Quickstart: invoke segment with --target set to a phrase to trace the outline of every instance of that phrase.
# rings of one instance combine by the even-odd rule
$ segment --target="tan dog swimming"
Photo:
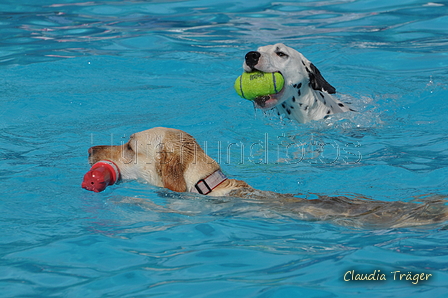
[[[121,180],[143,180],[153,185],[166,188],[176,192],[189,192],[197,194],[212,196],[223,196],[254,199],[267,207],[293,214],[301,219],[328,220],[349,225],[375,227],[398,227],[426,225],[445,222],[448,218],[448,209],[445,205],[446,201],[443,196],[435,196],[421,204],[414,203],[377,201],[361,197],[349,198],[341,196],[334,197],[319,195],[317,199],[306,199],[297,195],[281,194],[265,191],[256,190],[243,181],[227,178],[223,173],[219,164],[206,154],[191,135],[183,131],[175,129],[158,127],[133,134],[128,142],[123,145],[113,146],[96,146],[89,149],[89,162],[93,164],[102,160],[109,160],[116,164],[120,170]]]

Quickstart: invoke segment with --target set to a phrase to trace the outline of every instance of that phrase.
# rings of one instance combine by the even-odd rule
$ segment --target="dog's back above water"
[[[448,210],[444,196],[433,196],[420,203],[407,203],[399,201],[391,202],[378,201],[359,196],[350,198],[342,196],[331,196],[319,195],[314,199],[310,199],[297,195],[282,194],[254,189],[242,180],[229,179],[222,172],[219,164],[206,154],[192,136],[183,131],[169,128],[158,127],[133,134],[127,143],[117,146],[96,146],[89,149],[89,162],[93,164],[102,160],[112,161],[119,169],[122,180],[142,180],[159,187],[163,187],[176,192],[187,192],[214,197],[222,196],[246,199],[256,202],[258,208],[269,208],[301,219],[312,220],[327,220],[340,224],[358,227],[371,227],[392,228],[427,225],[445,222],[448,218]]]

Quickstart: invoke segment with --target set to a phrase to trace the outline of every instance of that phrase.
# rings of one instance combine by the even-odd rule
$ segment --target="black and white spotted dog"
[[[258,97],[254,101],[256,107],[265,110],[276,108],[279,114],[284,114],[290,119],[303,123],[313,120],[318,120],[335,113],[354,111],[344,103],[330,95],[336,93],[336,89],[325,80],[318,69],[307,59],[303,55],[297,51],[280,43],[277,44],[260,47],[255,51],[248,52],[245,57],[245,61],[243,67],[246,72],[251,72],[256,70],[264,72],[279,72],[284,76],[285,84],[280,93]]]

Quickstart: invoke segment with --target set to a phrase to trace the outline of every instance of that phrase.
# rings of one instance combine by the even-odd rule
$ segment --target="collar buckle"
[[[218,170],[213,173],[207,177],[203,179],[200,179],[190,190],[190,192],[197,193],[204,195],[206,195],[213,191],[216,187],[228,178],[223,174],[221,170]]]
[[[194,186],[195,188],[199,194],[206,195],[212,191],[212,189],[207,183],[205,180],[206,179],[200,179]],[[205,189],[202,187],[203,185],[205,188]],[[200,184],[201,182],[202,184],[202,185]]]

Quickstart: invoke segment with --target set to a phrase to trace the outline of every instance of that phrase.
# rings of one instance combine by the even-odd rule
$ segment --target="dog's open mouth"
[[[280,99],[281,99],[285,89],[286,85],[285,85],[280,92],[273,94],[266,95],[260,96],[254,99],[253,101],[256,107],[264,110],[268,110],[273,108],[278,104],[279,100]]]
[[[285,82],[282,88],[279,92],[271,94],[263,95],[257,97],[253,100],[255,107],[264,110],[268,110],[273,108],[278,104],[279,100],[282,96],[286,87],[286,82]],[[277,72],[281,74],[281,72],[277,71]]]
[[[265,96],[260,96],[254,99],[255,104],[261,108],[265,108],[267,102],[269,106],[269,102],[272,98],[271,99],[271,95],[263,95]]]

